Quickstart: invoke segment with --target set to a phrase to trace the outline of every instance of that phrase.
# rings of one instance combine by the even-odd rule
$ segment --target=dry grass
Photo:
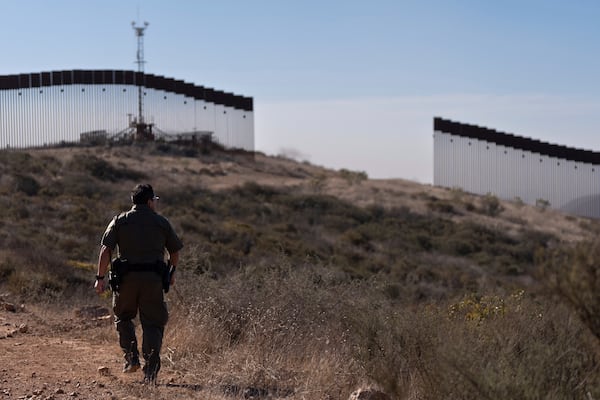
[[[391,300],[385,283],[350,280],[325,268],[312,265],[291,265],[284,259],[273,265],[245,269],[222,280],[212,280],[204,276],[185,275],[173,302],[174,310],[167,340],[173,366],[207,386],[239,385],[274,393],[289,393],[292,399],[344,399],[360,384],[376,385],[398,399],[481,398],[542,398],[599,397],[598,344],[587,328],[567,307],[520,292],[507,296],[471,296],[454,301],[414,305]]]
[[[177,345],[172,359],[186,371],[199,370],[199,375],[212,384],[226,385],[231,384],[282,392],[292,392],[302,397],[312,392],[308,398],[324,398],[335,393],[337,399],[343,389],[356,383],[350,373],[356,366],[348,365],[345,355],[351,351],[349,340],[350,332],[339,326],[336,316],[344,305],[340,299],[351,288],[329,282],[333,277],[312,273],[302,276],[291,271],[291,266],[284,264],[272,268],[249,268],[223,281],[216,281],[200,277],[193,287],[181,287],[173,322],[176,327],[170,340]],[[316,286],[307,286],[306,278]],[[187,276],[184,281],[196,281]],[[323,286],[333,290],[318,290]]]

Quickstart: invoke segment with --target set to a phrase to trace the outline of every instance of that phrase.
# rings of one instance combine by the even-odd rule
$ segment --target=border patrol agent
[[[168,319],[168,312],[162,290],[168,290],[169,284],[174,284],[174,274],[167,275],[166,288],[164,281],[164,269],[169,269],[164,261],[165,249],[168,253],[172,273],[179,260],[179,253],[183,245],[168,220],[156,212],[158,199],[150,184],[139,184],[131,191],[132,208],[128,211],[117,215],[109,224],[102,237],[95,287],[97,293],[101,293],[105,290],[107,278],[106,274],[113,253],[118,245],[119,258],[113,262],[111,272],[116,269],[115,264],[124,265],[124,270],[120,271],[119,287],[113,290],[113,308],[120,346],[124,353],[125,361],[123,372],[136,372],[140,367],[140,361],[137,340],[133,320],[139,311],[143,333],[142,352],[145,363],[143,370],[145,382],[155,383],[157,374],[160,368],[160,354],[165,326]]]

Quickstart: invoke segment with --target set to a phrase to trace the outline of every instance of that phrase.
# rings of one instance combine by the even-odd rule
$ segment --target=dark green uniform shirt
[[[101,243],[112,250],[118,245],[120,258],[126,259],[133,264],[153,263],[157,261],[164,261],[164,252],[165,248],[170,254],[178,252],[184,245],[174,231],[168,220],[154,211],[148,206],[144,204],[136,204],[128,211],[117,216],[111,221],[103,235]]]

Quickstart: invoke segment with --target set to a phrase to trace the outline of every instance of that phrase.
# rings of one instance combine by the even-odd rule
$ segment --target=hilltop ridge
[[[90,154],[131,170],[147,170],[146,178],[164,190],[174,187],[192,184],[211,190],[225,190],[248,183],[276,187],[300,187],[305,192],[331,195],[362,207],[377,205],[387,208],[404,207],[422,214],[445,211],[458,219],[470,219],[514,229],[518,225],[525,225],[537,230],[557,235],[562,239],[575,241],[589,238],[589,224],[593,225],[593,220],[563,213],[552,209],[532,206],[516,201],[499,201],[501,211],[488,216],[479,203],[486,202],[486,197],[463,192],[459,189],[447,189],[403,179],[369,179],[365,172],[345,169],[334,170],[280,156],[269,156],[262,153],[234,152],[220,152],[197,157],[186,156],[186,149],[166,149],[162,152],[151,148],[137,147],[60,148],[37,150],[32,154],[47,155],[66,161],[79,154]],[[140,162],[145,164],[140,169]]]

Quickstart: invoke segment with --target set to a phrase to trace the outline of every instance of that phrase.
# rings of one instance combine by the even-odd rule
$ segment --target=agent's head
[[[131,193],[131,199],[133,204],[148,204],[148,200],[157,200],[158,198],[154,193],[152,186],[149,184],[137,184],[133,189]]]

